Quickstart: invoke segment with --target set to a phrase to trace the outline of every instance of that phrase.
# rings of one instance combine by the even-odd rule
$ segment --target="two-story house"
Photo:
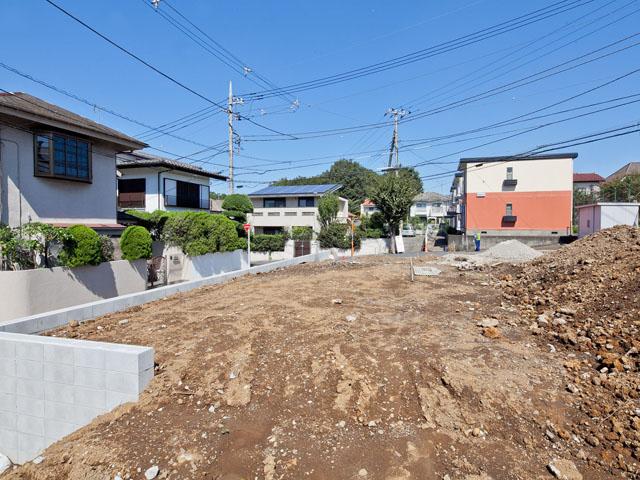
[[[305,226],[310,227],[317,232],[321,229],[318,217],[318,203],[321,197],[328,194],[335,194],[342,186],[337,184],[322,184],[318,185],[268,186],[249,195],[254,207],[254,211],[249,217],[249,221],[253,226],[255,233],[274,234],[281,233],[295,226]],[[347,199],[339,197],[338,221],[346,222],[349,214]]]
[[[572,229],[573,177],[573,160],[577,157],[576,153],[555,154],[531,156],[463,158],[459,163],[456,189],[460,198],[461,229],[469,235],[477,233],[498,236],[561,236],[570,234]]]
[[[18,93],[0,93],[0,223],[15,227],[31,222],[41,222],[62,226],[84,224],[104,233],[116,233],[123,227],[117,223],[116,206],[116,156],[118,152],[135,150],[147,146],[143,142],[28,94]]]
[[[450,204],[450,197],[436,192],[423,192],[414,197],[410,210],[410,217],[422,217],[425,222],[432,219],[438,224],[442,223],[448,214],[448,207]]]
[[[605,182],[605,178],[600,175],[596,173],[573,173],[573,185],[574,189],[582,192],[586,194],[594,195],[599,193],[601,184]]]
[[[208,171],[198,166],[137,151],[129,153],[125,153],[117,155],[117,167],[119,172],[118,185],[118,206],[120,210],[136,209],[152,212],[156,210],[210,210],[210,180],[227,181],[227,176]]]

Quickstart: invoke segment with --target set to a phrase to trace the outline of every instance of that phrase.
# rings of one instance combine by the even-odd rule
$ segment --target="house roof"
[[[572,153],[569,152],[565,153],[542,155],[538,155],[522,156],[518,155],[508,156],[483,157],[467,158],[460,158],[460,165],[468,163],[481,163],[504,162],[520,161],[541,160],[566,159],[569,158],[574,159],[578,157],[578,153]]]
[[[367,198],[366,200],[365,198],[361,205],[366,206],[375,206],[375,204],[372,200]]]
[[[0,115],[6,115],[19,119],[21,123],[25,122],[34,124],[45,125],[80,134],[112,143],[126,149],[138,149],[147,146],[145,143],[118,131],[98,123],[58,106],[23,92],[0,93]]]
[[[318,184],[316,185],[301,185],[279,186],[269,186],[248,195],[251,197],[256,196],[260,197],[267,196],[294,196],[298,195],[319,196],[326,194],[335,192],[340,189],[343,185],[335,184]]]
[[[590,207],[603,206],[629,207],[630,206],[636,207],[640,207],[640,203],[634,202],[599,202],[577,206],[574,208],[581,209]]]
[[[211,172],[200,167],[190,164],[174,160],[148,154],[144,152],[137,151],[130,153],[117,154],[117,169],[140,168],[152,168],[157,167],[180,171],[210,178],[226,181],[229,178],[218,173]]]
[[[636,175],[640,174],[640,162],[631,162],[628,163],[606,178],[606,181],[618,180],[626,176],[631,175]]]
[[[588,182],[603,182],[606,180],[602,176],[596,173],[573,173],[573,183]]]
[[[424,192],[415,196],[413,199],[414,202],[441,202],[449,200],[451,196],[449,196],[435,192]]]

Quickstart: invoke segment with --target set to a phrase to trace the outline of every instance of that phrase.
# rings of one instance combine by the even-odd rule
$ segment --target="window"
[[[263,227],[263,234],[268,235],[273,235],[282,234],[283,232],[283,228],[281,227]]]
[[[587,224],[587,228],[590,228],[591,226],[591,224],[590,219],[587,219],[586,224]]]
[[[165,206],[198,209],[209,209],[209,186],[188,182],[165,178],[164,183]]]
[[[313,197],[299,197],[298,200],[298,207],[315,207],[315,198]]]
[[[143,179],[118,179],[118,208],[145,208],[146,179],[142,178]]]
[[[508,216],[513,216],[513,207],[511,203],[507,203],[506,206],[506,210],[505,215]]]
[[[285,208],[286,204],[286,199],[284,198],[277,198],[273,197],[275,198],[264,198],[263,201],[263,208]]]
[[[506,170],[506,179],[509,180],[513,180],[513,167],[507,167]]]
[[[425,206],[427,206],[425,202],[420,202],[416,203],[416,208],[423,209],[427,207]]]
[[[39,176],[91,182],[91,152],[90,143],[81,139],[55,133],[40,133],[35,136],[35,156],[34,175]]]

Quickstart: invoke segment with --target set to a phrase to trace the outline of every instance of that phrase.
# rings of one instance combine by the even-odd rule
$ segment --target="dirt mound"
[[[600,448],[602,461],[624,468],[631,456],[640,459],[640,377],[638,369],[640,344],[640,229],[623,226],[618,226],[584,238],[559,250],[518,268],[518,273],[503,276],[506,297],[525,314],[527,324],[533,333],[547,337],[552,350],[558,346],[576,353],[570,354],[576,359],[565,362],[565,367],[575,380],[566,388],[575,394],[577,404],[588,419],[574,426],[573,432],[579,440]]]
[[[528,246],[517,240],[513,239],[513,240],[504,241],[497,244],[478,255],[487,259],[501,261],[508,261],[514,263],[526,262],[534,259],[540,257],[542,253]]]

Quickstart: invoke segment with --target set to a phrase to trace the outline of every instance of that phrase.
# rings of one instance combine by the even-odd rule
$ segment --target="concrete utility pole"
[[[228,190],[229,194],[234,194],[233,162],[233,156],[234,152],[233,141],[233,105],[232,82],[229,80],[228,105],[228,144],[229,166],[229,171]]]
[[[394,157],[395,155],[395,163],[394,168],[400,168],[399,159],[398,132],[398,123],[401,118],[410,113],[403,109],[389,108],[385,115],[392,115],[394,120],[394,125],[393,136],[390,148],[388,167],[392,167]]]

